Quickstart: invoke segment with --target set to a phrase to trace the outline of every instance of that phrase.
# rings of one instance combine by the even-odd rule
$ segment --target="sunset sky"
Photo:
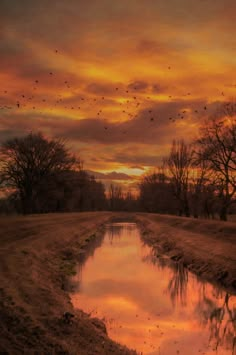
[[[114,179],[132,185],[135,181],[134,176],[139,176],[158,165],[162,156],[168,152],[172,140],[182,138],[189,140],[195,137],[202,120],[215,112],[220,103],[236,96],[236,0],[113,0],[52,0],[0,0],[0,141],[32,131],[39,130],[50,137],[64,137],[71,148],[84,162],[85,169],[101,173],[100,178]]]

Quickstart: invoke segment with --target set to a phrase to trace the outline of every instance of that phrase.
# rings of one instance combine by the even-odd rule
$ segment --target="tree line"
[[[200,216],[208,218],[213,217],[218,214],[221,220],[227,220],[227,216],[229,212],[234,210],[236,202],[236,122],[235,118],[236,108],[236,103],[224,103],[216,116],[204,123],[200,129],[199,136],[194,142],[188,144],[183,140],[173,141],[171,149],[168,155],[162,159],[162,163],[156,172],[146,175],[142,180],[140,184],[140,202],[143,209],[148,212],[154,212],[184,215],[188,217],[191,215],[196,218]],[[224,116],[224,120],[218,118]]]
[[[2,200],[1,208],[7,212],[13,210],[24,214],[75,211],[100,210],[106,209],[106,204],[105,189],[102,183],[97,181],[84,170],[82,162],[72,154],[66,146],[65,142],[59,139],[48,139],[40,133],[30,133],[24,137],[9,139],[2,144],[0,153],[1,157],[0,167],[1,185],[3,189],[7,189],[10,193],[7,199]]]
[[[198,138],[190,144],[182,140],[173,141],[169,154],[163,158],[160,166],[156,168],[156,171],[143,176],[138,186],[139,193],[136,197],[130,192],[124,193],[121,187],[111,184],[107,192],[103,184],[90,175],[84,170],[82,161],[74,156],[67,147],[65,142],[60,139],[48,139],[41,133],[30,133],[26,136],[8,139],[0,147],[0,185],[3,190],[9,192],[8,197],[0,199],[0,212],[16,212],[25,214],[38,213],[84,211],[106,210],[117,211],[139,211],[174,214],[187,216],[213,218],[218,214],[221,220],[227,220],[228,213],[234,210],[236,203],[236,104],[231,102],[222,105],[218,117],[210,119],[201,126]],[[218,119],[223,115],[224,119]]]

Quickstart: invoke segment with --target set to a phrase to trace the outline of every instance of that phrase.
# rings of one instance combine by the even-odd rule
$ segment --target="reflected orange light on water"
[[[106,324],[109,336],[116,341],[145,354],[165,354],[169,355],[176,354],[232,354],[233,340],[235,333],[235,322],[234,318],[236,303],[236,298],[209,284],[200,280],[181,266],[164,257],[157,257],[153,254],[152,250],[141,242],[140,233],[135,224],[127,223],[108,225],[103,241],[98,239],[88,252],[88,259],[79,266],[79,272],[72,280],[75,290],[71,295],[72,301],[75,307],[82,309],[95,317],[103,319]]]

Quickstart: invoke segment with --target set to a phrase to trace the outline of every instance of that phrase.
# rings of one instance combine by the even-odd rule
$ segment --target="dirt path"
[[[133,352],[117,344],[108,338],[104,324],[97,319],[93,319],[81,311],[75,311],[71,304],[67,288],[67,279],[73,274],[76,263],[85,253],[86,245],[102,232],[102,227],[109,219],[124,220],[136,220],[141,227],[144,239],[155,248],[156,253],[164,252],[175,260],[181,259],[188,268],[211,281],[219,283],[232,292],[236,294],[236,223],[197,220],[177,217],[138,213],[134,214],[122,213],[97,212],[91,213],[56,214],[21,217],[3,217],[0,220],[0,353],[18,354],[27,353],[54,354],[52,353],[89,355],[132,354]]]

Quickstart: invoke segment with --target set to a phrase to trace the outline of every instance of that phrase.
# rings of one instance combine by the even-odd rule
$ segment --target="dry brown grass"
[[[141,227],[146,241],[159,251],[163,251],[175,260],[180,259],[191,270],[214,282],[218,282],[226,288],[235,292],[236,284],[236,251],[235,246],[236,224],[230,222],[210,221],[142,213],[131,214],[123,213],[95,212],[97,213],[82,213],[39,215],[23,217],[18,216],[0,218],[0,353],[7,352],[11,354],[34,353],[56,353],[90,355],[131,354],[132,352],[110,340],[107,336],[103,323],[96,319],[91,318],[81,311],[74,311],[67,290],[67,281],[69,276],[74,273],[74,267],[77,261],[85,251],[88,243],[102,232],[102,226],[109,220],[136,220]],[[68,324],[63,317],[64,312],[70,312],[76,316]]]
[[[233,222],[227,222],[199,219],[153,214],[139,214],[138,218],[145,233],[145,240],[160,252],[160,250],[168,255],[174,260],[180,260],[192,271],[208,280],[219,284],[223,286],[232,293],[236,293],[236,224]]]
[[[4,218],[0,220],[0,315],[0,353],[8,352],[12,354],[32,353],[49,354],[59,353],[88,355],[101,354],[131,354],[132,352],[109,339],[104,326],[98,319],[93,319],[81,311],[74,311],[66,287],[67,278],[74,272],[74,266],[80,255],[84,253],[86,246],[94,237],[95,233],[101,233],[101,226],[111,217],[111,213],[82,213],[80,214],[67,214]],[[74,315],[71,322],[67,323],[63,315],[66,311]]]

